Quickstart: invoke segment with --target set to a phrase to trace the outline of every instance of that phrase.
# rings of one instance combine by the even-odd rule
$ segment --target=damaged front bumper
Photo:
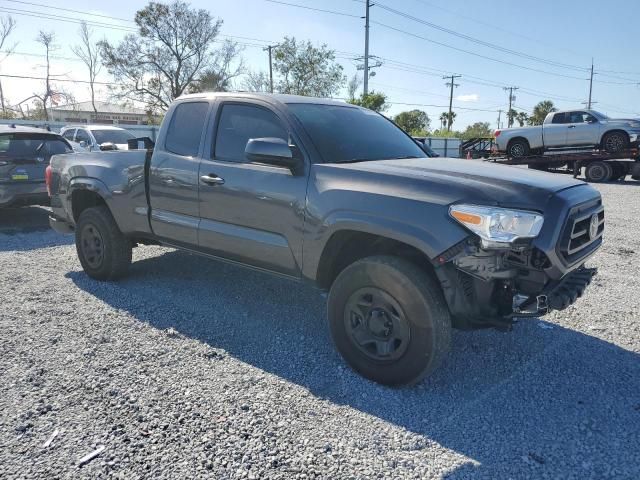
[[[597,268],[588,268],[583,266],[569,274],[559,281],[549,283],[540,294],[533,296],[514,296],[513,303],[513,312],[508,316],[512,318],[519,317],[527,317],[531,316],[536,317],[549,313],[550,310],[562,310],[573,304],[577,299],[581,297],[597,272]]]
[[[603,239],[605,216],[601,198],[589,188],[580,186],[562,191],[551,197],[545,209],[545,225],[536,239],[514,243],[510,249],[484,249],[478,237],[472,235],[435,258],[435,272],[440,281],[455,327],[465,329],[479,328],[489,326],[508,328],[516,317],[538,317],[551,311],[565,309],[583,295],[596,272],[595,268],[587,268],[585,264],[601,246]]]

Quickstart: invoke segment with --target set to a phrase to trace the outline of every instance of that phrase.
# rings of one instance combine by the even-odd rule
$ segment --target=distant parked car
[[[546,116],[543,125],[499,130],[495,132],[497,150],[503,152],[512,157],[522,157],[534,153],[542,153],[546,150],[573,147],[598,147],[609,153],[619,153],[640,141],[640,119],[611,119],[605,115],[593,110],[574,110],[576,111],[551,112]]]
[[[106,150],[128,150],[128,140],[136,138],[133,134],[123,128],[103,125],[82,125],[80,126],[66,126],[61,129],[60,134],[68,141],[77,143],[80,147],[89,151]]]
[[[29,127],[0,125],[0,208],[21,205],[48,205],[49,199],[45,183],[45,170],[49,163],[51,156],[58,154],[69,153],[73,151],[69,143],[62,137],[56,133],[41,129]]]

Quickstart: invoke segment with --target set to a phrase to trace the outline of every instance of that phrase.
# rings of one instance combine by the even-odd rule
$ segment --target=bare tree
[[[8,38],[15,29],[16,23],[14,19],[9,15],[0,18],[0,48],[4,53],[0,61],[1,62],[7,59],[13,52],[17,44],[14,44],[8,47],[7,42]],[[4,94],[1,79],[0,81],[0,103],[2,111],[2,116],[6,118],[7,114]]]
[[[49,116],[48,103],[57,103],[60,99],[68,100],[72,96],[61,89],[57,89],[52,83],[51,74],[50,54],[55,48],[55,36],[53,32],[48,32],[40,31],[35,41],[39,43],[45,48],[45,56],[46,62],[45,66],[46,70],[45,81],[45,91],[41,94],[35,94],[29,98],[34,98],[40,102],[39,108],[40,107],[45,120],[49,121]]]
[[[354,74],[352,78],[348,82],[347,86],[348,98],[351,101],[355,100],[357,92],[362,82],[358,74]]]
[[[269,92],[270,86],[269,75],[265,72],[248,72],[246,77],[242,85],[243,89],[250,92]]]
[[[189,88],[189,92],[216,91],[230,91],[233,87],[233,80],[239,76],[245,73],[244,62],[240,56],[242,49],[238,44],[227,39],[217,51],[213,52],[209,67],[205,69]]]
[[[92,106],[95,113],[98,112],[95,102],[95,81],[101,69],[101,65],[99,59],[99,49],[97,44],[92,41],[92,31],[83,20],[79,31],[79,35],[82,43],[72,47],[73,53],[86,65],[89,75],[89,81]]]

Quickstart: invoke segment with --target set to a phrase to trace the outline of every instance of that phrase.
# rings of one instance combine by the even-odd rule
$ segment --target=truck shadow
[[[237,359],[307,388],[315,396],[356,409],[411,431],[406,445],[392,444],[416,456],[425,455],[420,451],[435,444],[466,457],[468,463],[450,473],[447,478],[504,478],[516,476],[541,477],[564,477],[589,465],[589,472],[599,472],[599,478],[612,475],[618,465],[626,465],[638,455],[638,428],[640,424],[640,355],[589,335],[533,319],[519,323],[511,334],[493,331],[455,332],[452,352],[445,365],[427,380],[412,388],[392,389],[368,382],[348,369],[333,348],[326,324],[324,298],[312,288],[281,279],[178,252],[171,252],[133,263],[130,278],[108,288],[77,271],[66,274],[79,288],[159,329],[173,328],[184,335],[223,350]],[[624,472],[617,477],[640,478],[636,470],[627,477]]]
[[[45,207],[32,206],[28,207],[4,208],[0,209],[0,252],[7,251],[25,251],[34,249],[67,245],[73,243],[73,236],[58,234],[50,228],[48,219],[49,209]]]

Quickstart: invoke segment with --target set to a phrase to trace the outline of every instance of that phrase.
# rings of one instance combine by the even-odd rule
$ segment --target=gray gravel
[[[521,321],[510,334],[488,330],[455,334],[452,354],[442,369],[417,387],[395,390],[373,384],[352,373],[333,350],[326,326],[323,298],[307,287],[164,248],[137,248],[130,278],[118,283],[98,283],[81,272],[71,238],[36,228],[28,220],[26,231],[7,227],[7,215],[0,213],[0,478],[444,478],[461,479],[554,478],[571,479],[640,479],[640,292],[638,222],[625,219],[640,209],[640,183],[601,185],[609,217],[605,244],[593,262],[601,271],[586,296],[574,307],[541,320]],[[24,209],[25,218],[46,218],[42,209]]]

